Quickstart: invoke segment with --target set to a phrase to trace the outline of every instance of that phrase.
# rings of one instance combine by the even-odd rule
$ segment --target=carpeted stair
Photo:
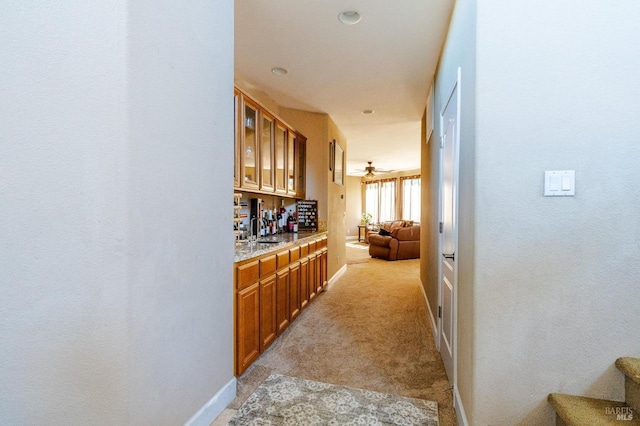
[[[625,402],[621,402],[555,393],[549,395],[548,400],[556,412],[556,425],[560,426],[607,425],[640,425],[640,358],[623,357],[616,360],[615,366],[625,375]]]

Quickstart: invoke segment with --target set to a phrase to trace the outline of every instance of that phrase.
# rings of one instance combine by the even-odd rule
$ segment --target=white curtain
[[[380,222],[391,221],[396,220],[396,184],[395,180],[391,181],[385,181],[381,182],[380,193]]]
[[[366,182],[365,185],[365,212],[363,213],[368,213],[372,215],[371,223],[379,223],[378,217],[379,218],[378,212],[379,182]]]
[[[403,200],[402,219],[405,220],[410,220],[416,222],[420,222],[420,210],[421,180],[420,178],[411,178],[407,179],[402,180],[403,195],[402,193]]]

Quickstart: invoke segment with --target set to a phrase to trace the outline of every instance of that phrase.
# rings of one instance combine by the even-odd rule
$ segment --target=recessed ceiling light
[[[362,114],[369,115],[374,113],[374,110],[367,109],[362,111]]]
[[[340,21],[344,24],[349,25],[353,25],[357,23],[361,20],[361,15],[356,11],[345,11],[340,13],[338,17]]]
[[[277,67],[273,67],[271,71],[272,73],[279,76],[288,74],[288,70],[284,69],[286,68]]]

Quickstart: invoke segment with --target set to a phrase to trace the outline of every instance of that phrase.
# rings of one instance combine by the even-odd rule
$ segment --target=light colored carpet
[[[437,402],[408,398],[365,390],[290,377],[272,373],[242,405],[227,425],[231,426],[264,425],[375,425],[438,426]]]
[[[419,259],[404,260],[392,262],[369,258],[366,243],[347,243],[347,270],[329,291],[321,293],[281,335],[267,351],[238,379],[238,394],[229,408],[237,409],[272,372],[311,380],[438,402],[440,425],[456,425],[451,392],[440,356],[435,347],[424,299],[420,288],[419,271]]]

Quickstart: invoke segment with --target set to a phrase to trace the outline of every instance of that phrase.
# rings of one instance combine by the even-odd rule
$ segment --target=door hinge
[[[439,233],[443,233],[443,226],[444,226],[443,222],[439,222]]]
[[[442,318],[442,307],[440,306],[438,306],[438,318]]]

